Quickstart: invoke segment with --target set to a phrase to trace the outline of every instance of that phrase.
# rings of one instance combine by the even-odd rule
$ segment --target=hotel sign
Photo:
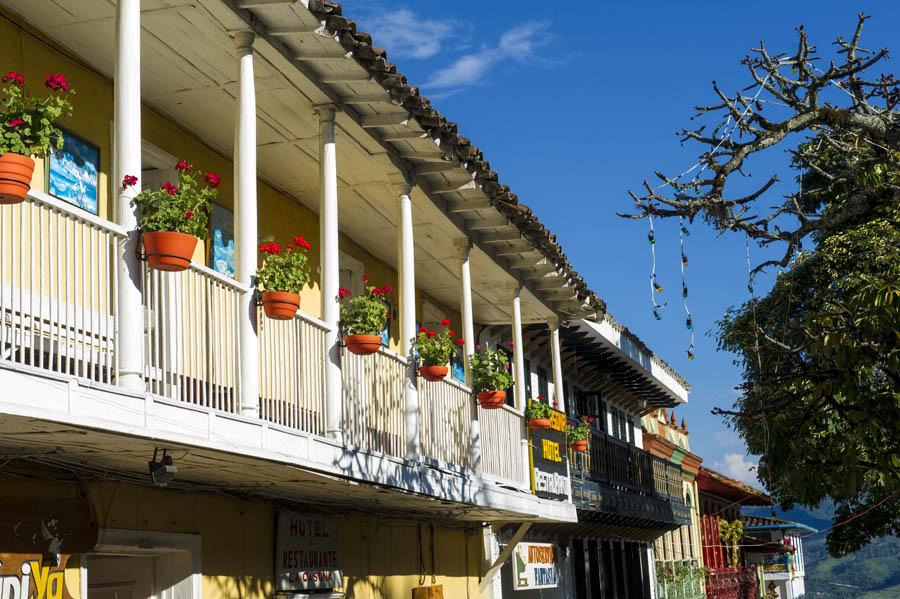
[[[552,544],[520,542],[515,548],[513,555],[513,590],[528,590],[550,588],[558,587],[559,573],[557,566],[557,553],[556,546]]]
[[[276,538],[276,590],[280,592],[295,592],[316,589],[331,589],[342,586],[342,574],[339,556],[336,521],[332,518],[327,518],[316,515],[300,514],[287,511],[279,511]]]
[[[530,430],[530,443],[532,474],[532,488],[535,495],[542,498],[558,500],[568,500],[569,484],[567,462],[566,433],[566,418],[563,412],[552,410],[550,419],[551,427],[545,430]]]

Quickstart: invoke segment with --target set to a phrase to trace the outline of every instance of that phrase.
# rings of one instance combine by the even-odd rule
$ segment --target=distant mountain
[[[827,502],[815,508],[796,507],[789,510],[775,510],[775,515],[781,519],[802,523],[821,532],[804,539],[804,555],[806,562],[806,599],[900,599],[900,538],[888,537],[877,540],[853,554],[834,559],[828,555],[825,542],[826,532],[831,526],[834,509],[833,503]],[[763,516],[772,516],[772,508],[744,508],[745,513]]]

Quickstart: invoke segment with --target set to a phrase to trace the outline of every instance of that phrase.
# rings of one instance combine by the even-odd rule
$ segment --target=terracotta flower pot
[[[188,268],[198,241],[196,237],[184,233],[160,231],[143,233],[144,250],[150,268],[162,271],[182,271]]]
[[[291,320],[299,309],[300,303],[300,295],[295,293],[276,291],[264,291],[261,298],[265,314],[268,318],[276,320]]]
[[[573,451],[581,453],[588,451],[588,440],[577,440],[572,442],[571,447]]]
[[[500,408],[505,405],[506,391],[490,390],[477,393],[477,398],[482,408],[487,409],[495,409]]]
[[[0,204],[14,204],[22,202],[29,190],[35,166],[34,160],[30,157],[12,153],[0,154]]]
[[[422,366],[418,368],[420,374],[425,380],[433,382],[443,380],[447,375],[449,371],[448,366]]]
[[[546,430],[550,428],[551,422],[549,418],[532,418],[528,420],[528,427],[534,430]]]
[[[382,347],[382,338],[377,335],[366,335],[356,334],[343,337],[344,344],[351,353],[358,355],[368,355],[376,353]]]

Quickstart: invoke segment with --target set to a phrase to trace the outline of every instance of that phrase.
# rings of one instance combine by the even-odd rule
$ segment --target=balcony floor
[[[4,389],[0,404],[0,454],[5,458],[21,458],[78,471],[88,477],[124,479],[150,483],[146,468],[156,446],[168,449],[179,469],[174,486],[223,491],[370,512],[416,513],[468,521],[518,521],[575,522],[576,514],[572,504],[538,499],[533,495],[458,471],[448,471],[379,454],[348,450],[325,438],[290,430],[262,421],[144,394],[127,394],[110,386],[82,384],[36,369],[0,367],[0,388]]]

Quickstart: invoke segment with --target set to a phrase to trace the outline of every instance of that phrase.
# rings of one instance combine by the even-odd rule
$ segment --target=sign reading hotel
[[[569,492],[569,483],[567,465],[566,436],[566,418],[564,413],[553,409],[550,416],[551,428],[544,430],[530,430],[531,440],[532,488],[535,495],[542,498],[558,500],[567,500]]]
[[[315,515],[301,514],[285,511],[279,511],[276,539],[276,590],[280,592],[293,592],[317,589],[332,589],[342,586],[342,573],[339,559],[336,520]]]
[[[557,552],[554,544],[520,542],[516,547],[513,553],[513,590],[526,590],[550,588],[554,588],[558,586],[559,575],[557,565]]]

